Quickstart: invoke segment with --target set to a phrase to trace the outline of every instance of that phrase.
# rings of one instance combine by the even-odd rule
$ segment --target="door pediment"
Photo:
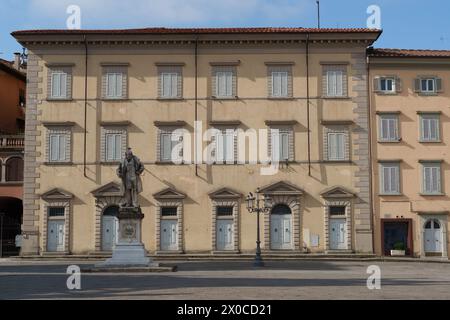
[[[295,185],[285,181],[281,181],[261,188],[260,193],[268,195],[294,195],[298,196],[304,194],[304,191],[300,188]]]
[[[351,198],[355,197],[355,194],[347,189],[341,186],[333,186],[333,187],[325,189],[325,190],[321,192],[321,196],[324,198]]]
[[[154,198],[159,200],[174,199],[185,199],[186,197],[187,196],[183,193],[173,188],[167,188],[153,195]]]
[[[41,195],[42,199],[49,201],[50,200],[69,200],[73,198],[73,194],[71,194],[71,193],[59,188],[55,188]]]
[[[209,197],[212,199],[237,199],[242,197],[242,194],[231,189],[227,188],[222,188],[213,192],[209,193]]]
[[[114,182],[111,182],[101,187],[96,189],[91,192],[95,197],[103,197],[118,196],[122,196],[121,187],[118,183]]]

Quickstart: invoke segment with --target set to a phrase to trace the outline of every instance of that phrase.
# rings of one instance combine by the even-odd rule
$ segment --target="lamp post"
[[[4,257],[3,256],[3,219],[5,214],[6,213],[0,212],[0,258]]]
[[[246,199],[247,205],[247,210],[251,213],[256,213],[257,217],[257,230],[256,253],[254,263],[254,267],[263,267],[264,263],[261,256],[261,248],[260,243],[261,245],[260,234],[260,213],[268,213],[271,209],[272,205],[270,197],[265,196],[262,198],[260,198],[260,191],[259,187],[256,191],[256,196],[252,195],[254,194],[250,192]]]

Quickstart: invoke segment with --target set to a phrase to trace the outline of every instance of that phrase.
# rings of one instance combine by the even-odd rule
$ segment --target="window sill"
[[[345,160],[324,160],[324,163],[352,163],[352,161],[347,159]]]
[[[177,97],[172,98],[168,98],[158,97],[157,100],[160,101],[182,101],[185,99],[183,98],[175,98]]]
[[[101,100],[104,102],[126,102],[131,100],[128,98],[109,98],[103,97]]]
[[[418,140],[419,143],[428,144],[437,144],[442,143],[442,140],[429,141],[423,140]]]
[[[379,193],[378,195],[383,197],[388,196],[388,197],[392,196],[396,197],[400,196],[404,196],[404,194],[402,193]]]
[[[436,197],[445,196],[445,194],[443,193],[419,193],[420,196],[428,197],[429,196]]]
[[[396,140],[378,140],[378,143],[383,144],[397,144],[402,142],[402,138],[400,138]]]
[[[49,166],[72,166],[73,164],[73,162],[44,162],[44,165]]]
[[[239,98],[238,96],[226,97],[224,97],[212,96],[211,99],[216,101],[225,100],[238,100]]]
[[[381,91],[377,91],[379,92],[374,92],[378,95],[384,96],[382,95],[390,96],[394,96],[399,94],[399,92],[382,91]]]
[[[185,165],[185,163],[184,162],[179,164],[177,164],[171,161],[159,161],[155,162],[156,165],[165,166],[178,166]]]
[[[348,96],[322,96],[322,99],[331,100],[349,100],[352,99]]]
[[[23,185],[23,181],[8,181],[4,182],[0,182],[0,186],[21,186]]]
[[[119,165],[121,162],[121,160],[117,160],[119,161],[103,161],[99,163],[102,165],[108,166]]]
[[[291,96],[287,96],[289,97],[268,97],[268,100],[287,100],[291,101],[296,99],[295,98]]]
[[[440,95],[436,92],[418,92],[418,95],[421,96],[437,96]]]
[[[51,102],[71,102],[74,100],[71,98],[46,98],[46,101]]]

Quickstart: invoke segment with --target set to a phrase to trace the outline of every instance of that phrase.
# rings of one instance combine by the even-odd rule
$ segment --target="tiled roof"
[[[25,81],[26,79],[26,73],[22,71],[18,71],[18,70],[14,68],[14,62],[13,62],[6,60],[0,58],[0,69],[11,74],[15,76],[21,80]]]
[[[450,58],[450,50],[429,50],[407,49],[393,49],[377,48],[375,49],[368,49],[368,55],[376,57],[414,57],[445,58]]]
[[[251,33],[380,33],[382,30],[378,30],[363,28],[297,28],[265,27],[255,27],[251,28],[153,28],[131,29],[90,30],[30,30],[16,31],[12,33],[12,36],[35,35],[46,35],[69,34],[99,34],[103,35],[110,34],[228,34]]]

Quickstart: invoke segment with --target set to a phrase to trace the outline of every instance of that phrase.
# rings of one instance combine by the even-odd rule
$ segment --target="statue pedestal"
[[[119,209],[119,234],[118,241],[113,250],[113,257],[95,266],[97,267],[124,268],[131,267],[158,267],[159,265],[151,261],[147,254],[141,238],[141,228],[142,220],[144,217],[140,208],[128,207],[123,207]]]

